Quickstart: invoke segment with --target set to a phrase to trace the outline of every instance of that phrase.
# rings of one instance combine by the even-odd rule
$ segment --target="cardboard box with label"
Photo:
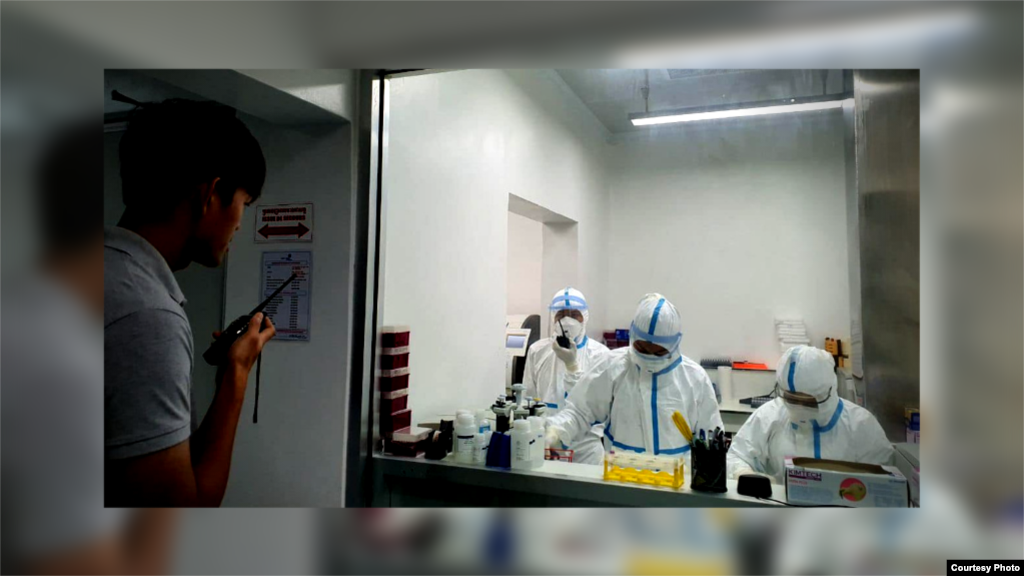
[[[787,500],[793,504],[820,505],[836,505],[854,507],[908,507],[908,487],[907,480],[896,467],[803,457],[787,457],[786,462],[786,486]]]

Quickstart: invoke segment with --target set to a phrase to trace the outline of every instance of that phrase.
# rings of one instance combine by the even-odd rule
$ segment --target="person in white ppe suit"
[[[549,417],[565,406],[566,400],[576,381],[566,382],[564,377],[567,372],[585,372],[610,352],[606,346],[589,338],[585,332],[589,316],[588,307],[585,297],[579,290],[569,287],[555,293],[549,306],[552,337],[539,340],[529,348],[524,371],[523,381],[526,397],[539,398],[547,405]],[[603,424],[596,424],[585,434],[571,445],[574,463],[601,464],[604,454],[602,443]],[[556,337],[563,335],[563,330],[570,347],[561,349]]]
[[[723,426],[710,378],[699,364],[681,354],[681,319],[675,307],[659,294],[648,294],[639,302],[630,331],[630,348],[613,351],[585,373],[566,373],[566,382],[581,381],[570,394],[565,408],[549,420],[546,441],[549,445],[569,444],[586,434],[594,422],[605,422],[604,447],[609,451],[626,451],[654,455],[683,455],[689,467],[689,445],[673,423],[672,416],[677,411],[683,415],[694,432]]]
[[[875,417],[867,410],[855,404],[844,401],[837,396],[833,357],[826,351],[808,346],[796,346],[786,351],[778,363],[776,374],[777,397],[756,410],[734,437],[727,458],[727,467],[730,478],[752,472],[768,475],[778,484],[784,483],[785,458],[798,456],[876,464],[889,464],[892,458],[893,448]]]

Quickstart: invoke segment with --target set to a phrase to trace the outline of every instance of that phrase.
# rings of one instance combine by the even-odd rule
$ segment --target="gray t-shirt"
[[[189,322],[183,307],[186,301],[167,263],[159,252],[141,236],[122,228],[114,227],[105,230],[104,281],[105,452],[107,459],[122,459],[153,453],[176,445],[189,438],[191,418],[190,396],[193,359],[193,338]]]

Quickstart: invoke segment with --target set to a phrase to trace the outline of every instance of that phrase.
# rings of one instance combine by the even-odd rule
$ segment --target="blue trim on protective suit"
[[[660,439],[657,400],[657,395],[658,385],[657,381],[658,377],[667,373],[673,370],[680,365],[683,357],[679,357],[664,369],[652,375],[652,387],[651,402],[652,420],[653,440],[654,454],[657,455],[661,453],[660,448]]]
[[[566,290],[565,294],[554,298],[549,308],[550,311],[554,311],[566,309],[579,310],[587,310],[588,308],[586,301],[582,298],[578,296],[568,294],[568,290]]]
[[[652,379],[651,406],[652,418],[653,442],[654,454],[657,455],[660,447],[659,440],[658,417],[657,402],[657,392],[658,388],[657,383],[657,374],[653,374]]]
[[[634,322],[631,326],[631,338],[638,340],[648,341],[660,345],[668,345],[667,347],[673,348],[677,347],[681,339],[681,332],[672,335],[664,336],[654,335],[648,334],[636,327]]]
[[[677,367],[682,363],[682,357],[679,357],[668,366],[660,371],[654,374],[654,376],[660,376],[665,374],[673,370]]]
[[[820,434],[828,432],[833,428],[838,421],[843,410],[844,403],[840,398],[836,409],[828,423],[823,427],[820,428],[816,420],[811,421],[814,432],[814,457],[820,460]]]
[[[650,325],[648,332],[649,335],[654,335],[660,311],[665,302],[665,298],[661,298],[655,308],[652,317]]]
[[[640,453],[644,453],[647,451],[643,448],[640,448],[623,444],[614,440],[614,438],[610,432],[610,427],[606,426],[604,434],[609,440],[612,444],[615,447]]]
[[[796,392],[794,381],[795,370],[796,366],[797,357],[798,353],[794,353],[791,357],[791,361],[788,372],[788,385],[790,392]]]
[[[576,346],[577,349],[581,349],[586,346],[586,345],[588,341],[588,338],[585,334],[584,337],[583,341]]]

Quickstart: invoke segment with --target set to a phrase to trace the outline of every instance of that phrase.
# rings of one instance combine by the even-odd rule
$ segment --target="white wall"
[[[507,314],[542,314],[544,310],[541,285],[543,252],[542,243],[542,223],[508,211],[507,286]]]
[[[605,308],[599,295],[602,291],[588,289],[595,286],[594,282],[587,283],[581,282],[580,263],[579,224],[566,224],[550,223],[543,226],[542,288],[545,310],[551,303],[551,295],[569,286],[581,289],[588,300],[588,305],[591,309],[587,328],[589,333],[595,337],[601,333],[600,320],[594,321],[595,314],[600,319]],[[541,314],[541,336],[545,337],[551,333],[550,314]],[[606,261],[605,255],[598,255],[594,258],[603,265]]]
[[[351,69],[286,69],[244,69],[239,72],[333,113],[351,122],[355,112],[355,90],[356,72]]]
[[[349,126],[298,130],[247,117],[243,119],[261,144],[268,162],[267,179],[259,204],[310,202],[314,204],[313,243],[254,244],[254,210],[248,210],[232,246],[227,264],[225,316],[229,320],[246,313],[262,299],[259,292],[261,252],[279,250],[309,250],[313,251],[310,342],[271,341],[263,351],[259,424],[251,424],[255,385],[253,369],[237,434],[231,474],[223,506],[269,506],[320,507],[341,506],[342,474],[348,381],[351,280],[350,232],[351,139]]]
[[[603,135],[579,100],[569,99],[559,79],[551,71],[461,71],[403,78],[392,82],[388,163],[385,173],[384,323],[411,325],[411,404],[414,422],[453,411],[460,406],[487,406],[503,388],[505,355],[502,345],[506,299],[507,218],[508,194],[512,193],[580,223],[579,287],[592,299],[602,299],[606,282],[604,226],[606,187],[601,174]]]
[[[772,327],[775,316],[799,316],[805,320],[813,344],[822,348],[824,336],[849,338],[849,296],[846,239],[842,113],[830,111],[696,124],[631,137],[609,147],[611,232],[608,318],[618,327],[628,327],[638,301],[646,292],[661,292],[675,304],[683,317],[683,352],[695,359],[708,354],[729,354],[735,359],[759,359],[773,366],[780,355]]]

